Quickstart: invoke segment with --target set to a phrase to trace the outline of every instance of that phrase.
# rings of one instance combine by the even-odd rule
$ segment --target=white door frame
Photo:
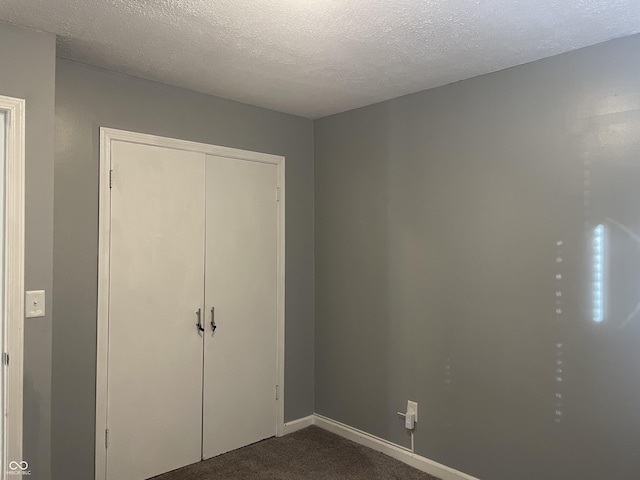
[[[10,462],[22,462],[23,415],[23,362],[24,324],[24,266],[25,140],[25,100],[0,96],[0,110],[6,113],[6,123],[7,129],[4,167],[4,187],[5,192],[4,203],[4,293],[4,339],[2,364],[5,369],[4,384],[4,404],[6,409],[2,458],[4,462],[0,478],[4,479],[6,470],[10,470]]]
[[[285,321],[285,157],[157,136],[101,127],[100,132],[100,178],[99,231],[98,286],[97,330],[96,412],[95,480],[106,480],[106,448],[107,408],[109,291],[110,220],[111,216],[110,199],[111,142],[118,141],[197,152],[205,154],[276,165],[279,191],[277,253],[277,360],[276,358],[278,395],[276,401],[276,436],[284,435],[284,383]]]

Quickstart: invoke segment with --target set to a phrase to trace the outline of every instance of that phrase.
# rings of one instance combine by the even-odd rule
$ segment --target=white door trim
[[[276,401],[277,414],[276,435],[281,437],[284,433],[284,374],[285,328],[285,157],[157,136],[101,127],[100,132],[100,175],[98,281],[97,338],[96,407],[95,480],[106,480],[106,452],[105,439],[107,424],[107,392],[109,295],[110,209],[110,172],[111,142],[120,141],[182,150],[248,161],[252,161],[277,165],[279,196],[278,215],[277,262],[278,279],[277,294],[277,357],[276,361],[278,388],[279,394]]]
[[[5,323],[3,352],[8,353],[9,365],[2,363],[5,370],[4,400],[6,408],[3,457],[7,466],[12,461],[22,462],[23,412],[23,361],[24,323],[24,281],[25,159],[25,100],[0,96],[0,109],[8,114],[6,120],[8,130],[6,139],[5,172],[5,190],[4,289],[4,313]],[[5,478],[5,472],[1,471],[0,478]]]

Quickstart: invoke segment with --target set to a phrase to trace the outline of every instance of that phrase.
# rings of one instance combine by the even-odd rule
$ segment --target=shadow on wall
[[[7,460],[25,461],[28,463],[29,478],[35,480],[43,478],[39,472],[40,471],[48,472],[48,467],[40,466],[37,458],[30,457],[29,454],[33,455],[33,453],[40,452],[42,445],[39,437],[37,434],[37,428],[23,428],[23,445],[29,445],[29,452],[23,451],[23,459],[9,459]],[[41,410],[40,397],[34,386],[34,381],[31,375],[26,371],[23,380],[23,395],[24,401],[23,408],[23,412],[29,412],[28,416],[25,415],[24,424],[33,425],[40,425],[41,417],[39,413]]]
[[[315,190],[331,192],[315,205],[315,226],[322,225],[322,241],[315,244],[316,304],[316,319],[331,319],[331,321],[316,321],[316,412],[379,436],[385,436],[396,425],[404,425],[395,412],[404,408],[401,404],[394,404],[390,398],[392,376],[389,337],[398,333],[389,331],[390,306],[389,287],[389,200],[387,196],[389,116],[388,104],[375,106],[376,121],[351,124],[344,119],[344,137],[338,133],[329,143],[319,147],[342,158],[349,157],[349,162],[327,162],[315,168]],[[402,430],[398,430],[399,442],[407,443]],[[337,115],[337,132],[341,132],[342,117]],[[350,151],[352,141],[361,147]],[[316,158],[323,156],[323,152],[316,151]],[[316,130],[324,124],[316,121]]]

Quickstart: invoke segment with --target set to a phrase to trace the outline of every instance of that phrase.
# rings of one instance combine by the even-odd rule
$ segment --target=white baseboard
[[[385,454],[417,469],[444,480],[479,480],[479,479],[418,455],[403,447],[318,414],[314,414],[285,424],[284,433],[291,433],[311,425],[315,425],[349,440]]]
[[[286,422],[284,425],[283,436],[305,428],[314,424],[314,415],[309,415],[309,416],[294,420],[290,422]]]

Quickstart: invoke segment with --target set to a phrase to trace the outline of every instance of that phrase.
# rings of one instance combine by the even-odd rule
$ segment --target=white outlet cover
[[[412,401],[408,401],[407,404],[407,413],[414,413],[415,415],[415,420],[417,423],[418,419],[418,406],[417,402]]]
[[[26,318],[45,317],[45,290],[38,290],[36,291],[27,291],[25,297],[25,314]]]

